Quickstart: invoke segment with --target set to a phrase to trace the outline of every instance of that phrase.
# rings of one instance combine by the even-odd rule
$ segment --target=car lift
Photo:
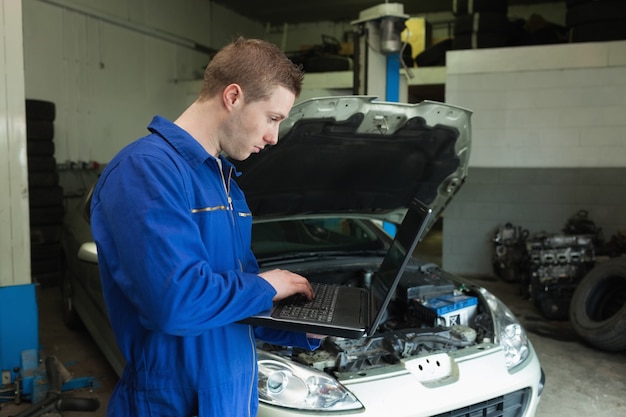
[[[403,5],[399,3],[383,3],[360,12],[359,19],[352,22],[355,27],[354,54],[354,74],[353,93],[357,95],[369,95],[378,97],[391,102],[406,101],[406,97],[403,97],[406,85],[401,89],[403,82],[400,77],[400,70],[402,62],[401,54],[403,46],[401,38],[402,31],[406,28],[405,22],[410,16],[403,13]]]
[[[404,14],[404,6],[400,3],[385,3],[360,11],[359,19],[352,22],[355,27],[354,47],[353,95],[370,95],[392,102],[407,101],[408,89],[407,84],[399,72],[402,65],[402,51],[404,46],[401,38],[406,26],[405,22],[409,19],[409,15]],[[383,222],[383,229],[392,236],[396,234],[396,226],[388,222]],[[405,68],[409,77],[411,69]],[[384,84],[380,80],[385,80]]]

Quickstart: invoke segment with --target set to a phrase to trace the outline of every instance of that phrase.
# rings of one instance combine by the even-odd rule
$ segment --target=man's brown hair
[[[303,70],[294,64],[276,45],[260,40],[240,37],[219,51],[211,60],[204,71],[204,82],[199,95],[200,100],[206,100],[220,93],[227,86],[231,84],[237,84],[242,88],[246,102],[253,102],[269,98],[275,87],[280,86],[284,87],[293,93],[297,98],[300,94],[303,77]]]

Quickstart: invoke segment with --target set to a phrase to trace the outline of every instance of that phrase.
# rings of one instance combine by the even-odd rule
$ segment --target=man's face
[[[249,103],[242,102],[240,106],[235,107],[224,129],[225,137],[221,144],[221,148],[232,158],[236,160],[243,160],[247,158],[253,153],[258,153],[267,145],[277,144],[279,123],[286,118],[295,101],[295,96],[290,90],[278,85],[268,99]]]

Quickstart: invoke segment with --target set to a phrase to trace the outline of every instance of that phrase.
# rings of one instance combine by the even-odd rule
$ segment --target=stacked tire
[[[602,350],[613,352],[626,351],[626,257],[613,258],[600,262],[586,274],[574,292],[571,302],[569,313],[570,321],[575,332],[590,345]]]
[[[568,0],[566,3],[567,8],[566,17],[566,26],[569,32],[569,41],[574,43],[577,42],[592,42],[601,41],[626,40],[626,3],[622,0]]]
[[[59,183],[56,161],[54,155],[55,150],[54,137],[54,122],[56,114],[55,103],[43,100],[26,99],[26,126],[28,169],[31,250],[31,267],[32,281],[44,286],[54,286],[58,284],[61,272],[61,247],[60,243],[62,222],[64,213],[63,196],[63,190]]]
[[[453,9],[454,21],[452,48],[456,50],[502,47],[511,45],[515,27],[508,18],[508,2],[504,0],[454,0],[452,5]]]

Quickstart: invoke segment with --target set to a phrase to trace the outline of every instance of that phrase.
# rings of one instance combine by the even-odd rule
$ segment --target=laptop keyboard
[[[334,314],[339,286],[316,283],[311,283],[315,296],[313,300],[308,300],[302,295],[292,296],[282,301],[278,312],[278,318],[307,320],[314,321],[331,322]]]

